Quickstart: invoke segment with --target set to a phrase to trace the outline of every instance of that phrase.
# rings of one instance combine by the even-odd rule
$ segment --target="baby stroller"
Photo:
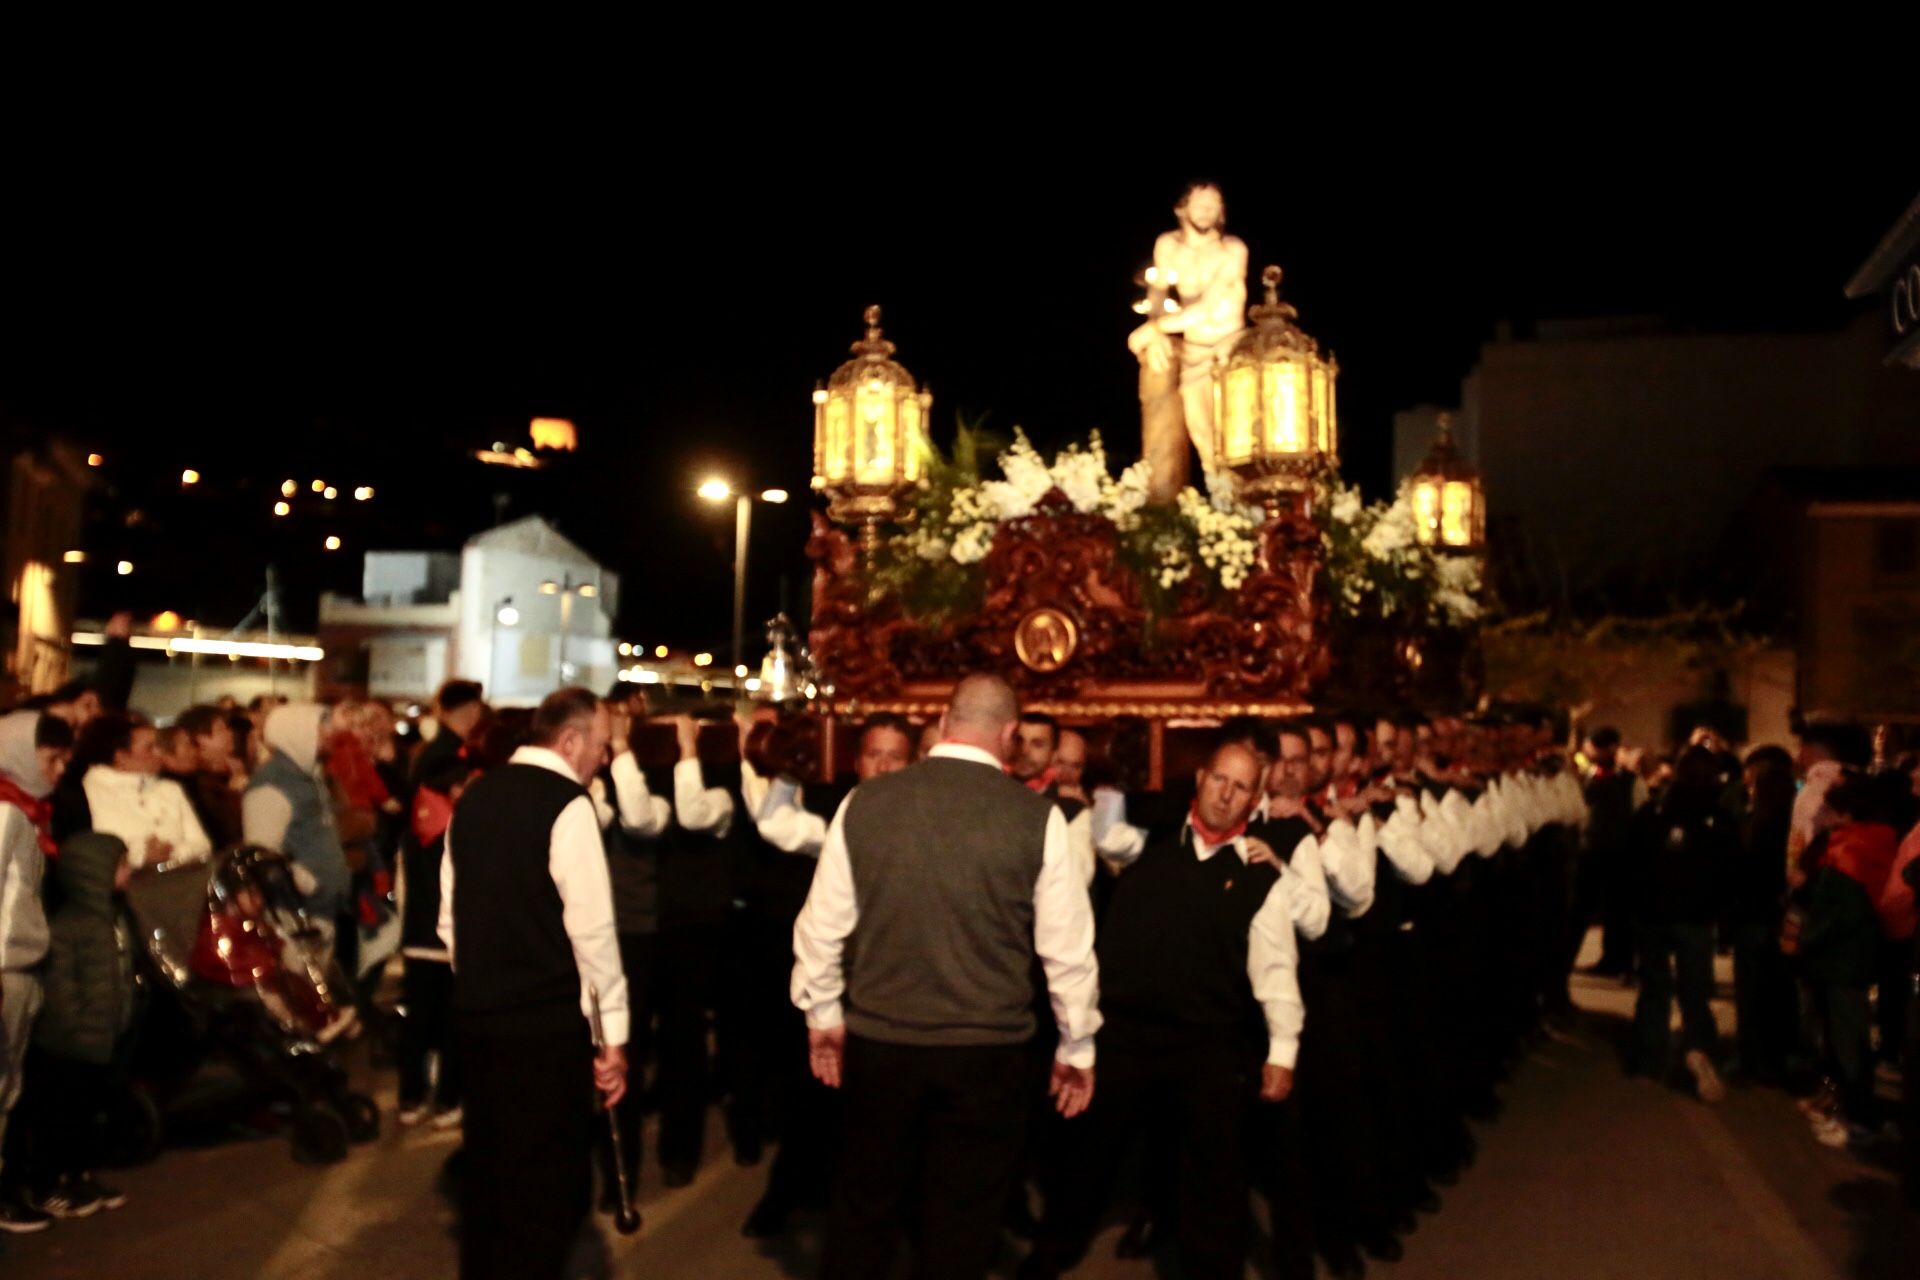
[[[305,1163],[331,1163],[344,1158],[350,1143],[371,1141],[379,1132],[378,1108],[371,1098],[350,1089],[347,1074],[332,1047],[357,1024],[349,986],[333,955],[331,924],[307,916],[291,863],[277,852],[246,845],[217,853],[206,863],[162,867],[133,876],[125,897],[143,942],[150,985],[175,999],[202,1057],[219,1056],[235,1069],[254,1095],[291,1108],[290,1138],[294,1157]]]

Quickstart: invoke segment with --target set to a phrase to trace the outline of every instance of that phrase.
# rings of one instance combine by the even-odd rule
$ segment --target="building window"
[[[1920,576],[1920,520],[1908,519],[1897,520],[1883,519],[1875,523],[1873,553],[1873,572],[1876,580],[1910,580]]]

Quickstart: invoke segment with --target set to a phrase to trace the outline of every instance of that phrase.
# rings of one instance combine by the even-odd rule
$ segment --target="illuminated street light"
[[[777,505],[786,503],[790,496],[786,489],[773,488],[761,491],[760,498],[763,502]]]
[[[298,485],[293,479],[288,479],[283,482],[280,490],[283,497],[289,498],[294,497],[298,490]]]
[[[630,643],[622,642],[618,646],[618,654],[623,657],[631,656],[634,652],[633,647]]]
[[[519,624],[520,614],[516,607],[509,603],[501,606],[497,612],[496,619],[500,626],[511,628]]]
[[[664,659],[668,657],[670,651],[668,646],[663,644],[656,647],[655,652],[656,659]]]
[[[355,489],[353,497],[359,501],[369,501],[374,495],[374,489],[370,486],[362,486]]]
[[[597,595],[597,586],[591,582],[580,584],[576,592],[583,598],[595,598]]]
[[[315,493],[322,493],[327,487],[323,479],[316,479],[311,482],[311,491]]]
[[[81,564],[86,562],[86,553],[82,550],[75,549],[64,552],[63,561],[69,564]]]
[[[134,566],[132,562],[124,560],[118,562],[116,572],[121,576],[127,576],[132,574],[134,570]]]
[[[197,470],[191,469],[184,469],[181,475],[181,483],[185,486],[191,486],[198,483],[201,479],[201,475]]]
[[[727,481],[719,477],[709,477],[698,486],[696,492],[702,499],[717,504],[732,498],[735,503],[736,526],[731,658],[736,666],[743,662],[747,561],[751,519],[751,506],[756,497],[749,491],[736,492]],[[758,500],[774,504],[784,504],[790,496],[786,490],[777,488],[760,491]]]
[[[705,500],[716,503],[724,501],[734,495],[731,486],[724,480],[716,477],[702,481],[697,490],[698,496]]]
[[[103,456],[98,453],[90,453],[87,458],[87,462],[90,467],[98,468],[102,466],[104,462]]]
[[[703,668],[710,666],[713,661],[713,655],[710,653],[703,652],[695,654],[693,661],[695,666]]]
[[[328,551],[334,551],[339,549],[341,545],[341,541],[339,537],[335,536],[328,536],[325,541],[325,546]]]
[[[275,503],[273,508],[275,516],[280,517],[287,516],[290,512],[291,508],[289,503],[283,500]]]
[[[740,664],[735,666],[734,673],[736,677],[744,679],[748,673],[748,667],[744,664]]]
[[[338,488],[331,486],[326,486],[323,491],[323,496],[326,500],[331,501],[337,499],[338,495]]]

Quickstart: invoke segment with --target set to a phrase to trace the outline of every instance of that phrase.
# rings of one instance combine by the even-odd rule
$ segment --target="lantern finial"
[[[1439,438],[1450,441],[1452,421],[1452,413],[1447,411],[1440,411],[1437,416],[1437,426]]]
[[[878,303],[867,307],[864,312],[866,331],[865,337],[851,345],[852,354],[874,361],[884,361],[896,351],[895,345],[883,337],[881,323],[881,309]]]
[[[1279,291],[1283,272],[1277,265],[1269,265],[1262,271],[1262,280],[1265,291],[1265,303],[1250,308],[1250,317],[1256,328],[1264,326],[1273,329],[1291,328],[1290,322],[1298,316],[1297,309],[1280,300]]]
[[[1266,294],[1266,305],[1273,306],[1278,304],[1278,292],[1282,277],[1282,269],[1276,265],[1269,265],[1263,270],[1262,279]]]

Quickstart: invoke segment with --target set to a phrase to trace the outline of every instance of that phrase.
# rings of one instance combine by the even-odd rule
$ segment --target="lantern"
[[[1319,469],[1337,465],[1337,420],[1334,403],[1338,364],[1330,355],[1322,355],[1316,342],[1293,324],[1297,311],[1279,300],[1281,269],[1269,265],[1263,273],[1266,301],[1250,310],[1252,325],[1215,369],[1215,382],[1220,462],[1240,479],[1243,493],[1266,504],[1270,515],[1277,512],[1282,496],[1307,490]]]
[[[1480,477],[1460,454],[1451,437],[1451,414],[1439,414],[1439,433],[1431,449],[1411,479],[1411,499],[1418,542],[1450,552],[1477,553],[1485,548],[1485,501]]]
[[[866,309],[867,336],[851,346],[854,358],[839,367],[814,393],[815,435],[813,487],[830,497],[829,514],[835,521],[861,523],[863,543],[870,551],[878,539],[877,524],[897,518],[902,495],[922,482],[928,447],[926,424],[932,393],[920,390],[909,372],[890,358],[896,346],[882,337],[879,306]]]

